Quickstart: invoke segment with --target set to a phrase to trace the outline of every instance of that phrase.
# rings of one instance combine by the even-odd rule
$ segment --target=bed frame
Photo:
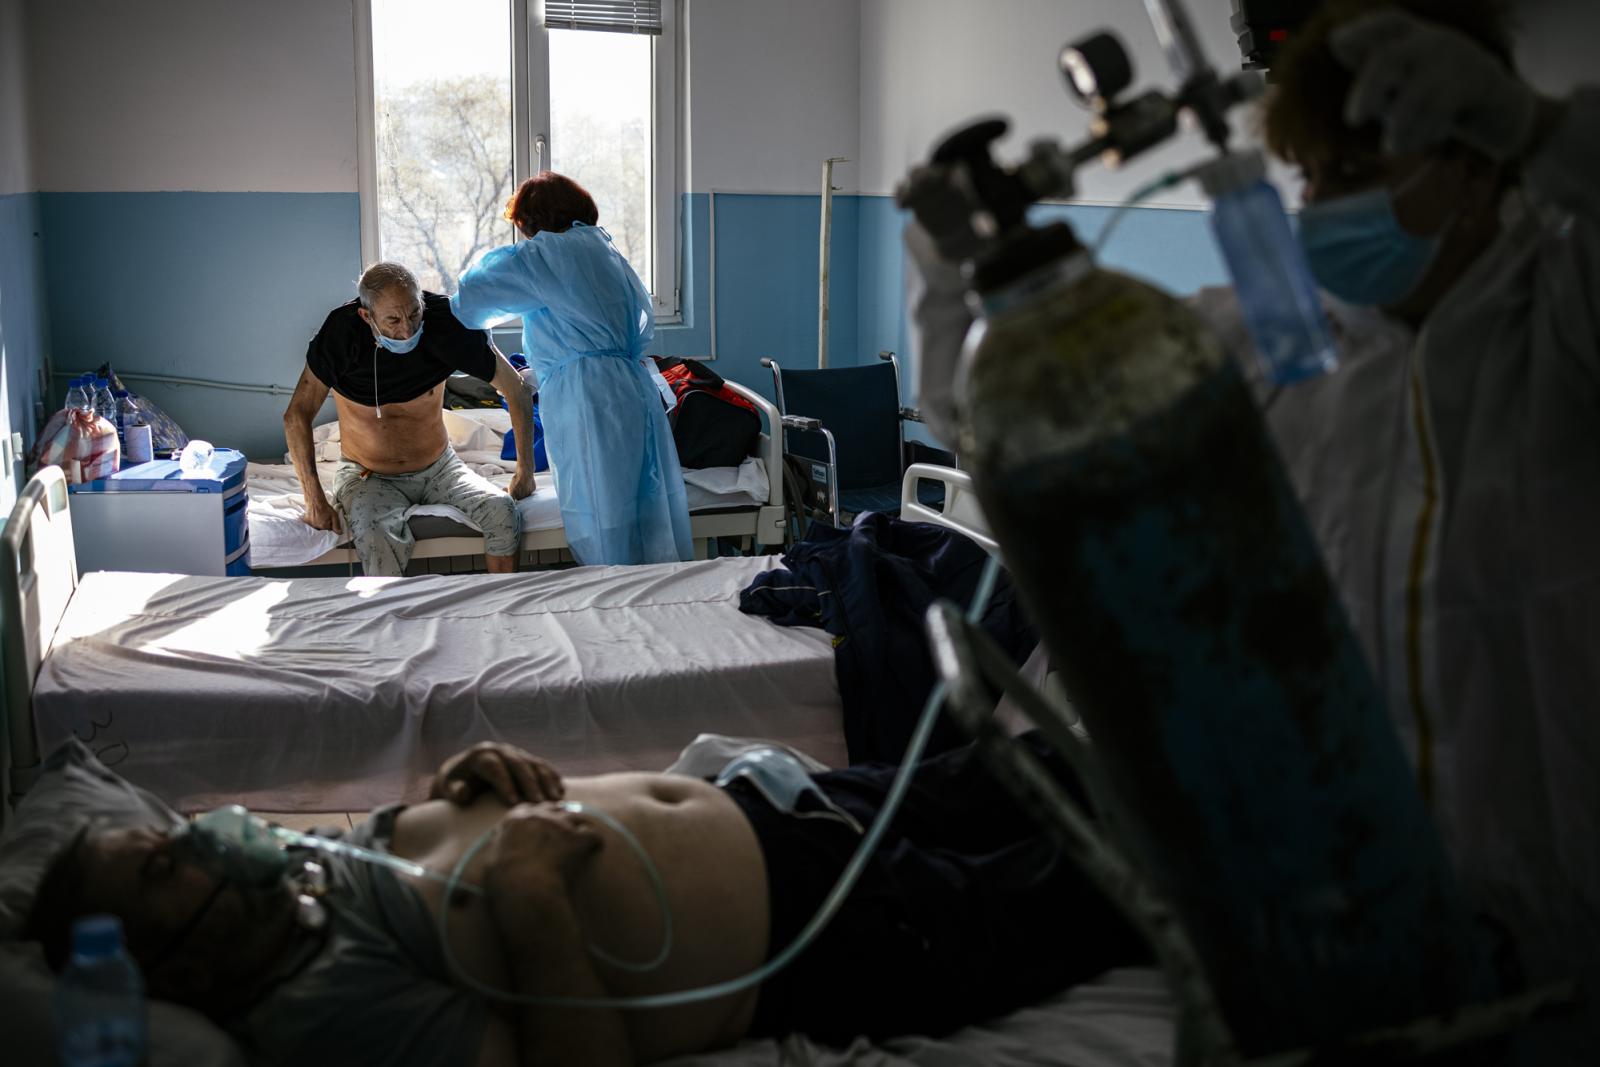
[[[696,558],[710,558],[714,538],[738,538],[754,549],[782,543],[786,524],[783,491],[782,435],[774,430],[781,420],[776,406],[756,391],[725,378],[726,386],[758,408],[766,428],[759,436],[758,455],[767,471],[769,487],[767,501],[760,505],[723,508],[690,513],[690,528]],[[407,573],[439,573],[466,572],[483,569],[483,536],[474,533],[418,537]],[[562,528],[523,533],[519,566],[528,567],[574,562]],[[302,567],[334,565],[352,567],[360,562],[353,547],[338,546]]]
[[[4,728],[0,733],[0,828],[4,827],[9,808],[33,785],[39,775],[42,756],[33,711],[32,690],[42,662],[79,583],[65,476],[58,466],[42,468],[23,489],[0,536],[0,665],[2,669]],[[977,507],[970,476],[961,470],[920,464],[908,470],[903,485],[903,518],[940,524],[974,538],[992,552],[997,550]],[[940,512],[916,503],[917,485],[926,479],[942,482],[946,488],[945,507]]]
[[[0,536],[0,649],[6,729],[0,737],[0,788],[0,828],[12,805],[38,778],[41,759],[31,703],[32,688],[44,653],[79,582],[65,476],[60,466],[44,466],[24,487]]]

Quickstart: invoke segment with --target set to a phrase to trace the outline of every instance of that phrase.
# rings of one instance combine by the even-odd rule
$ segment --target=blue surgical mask
[[[411,352],[419,342],[423,332],[423,324],[419,324],[416,332],[404,340],[397,340],[386,336],[380,333],[375,334],[378,344],[389,351],[396,354],[405,354]]]
[[[1394,212],[1394,193],[1384,186],[1372,190],[1306,206],[1300,211],[1298,235],[1313,275],[1323,288],[1349,303],[1364,306],[1390,306],[1400,302],[1417,288],[1433,263],[1441,243],[1439,235],[1424,237],[1412,234],[1402,228]]]

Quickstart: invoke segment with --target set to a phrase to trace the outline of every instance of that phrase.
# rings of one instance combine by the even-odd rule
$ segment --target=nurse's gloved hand
[[[430,799],[444,799],[459,805],[468,805],[485,791],[491,792],[508,807],[524,802],[558,801],[564,796],[564,785],[558,772],[547,762],[513,745],[499,742],[480,742],[445,761],[431,782]]]
[[[536,491],[537,486],[535,474],[531,471],[524,471],[519,468],[508,486],[507,491],[514,500],[525,499]]]
[[[1357,127],[1376,120],[1383,125],[1383,150],[1392,154],[1423,152],[1455,139],[1498,160],[1511,159],[1523,151],[1532,136],[1539,111],[1539,96],[1482,46],[1461,33],[1391,9],[1357,19],[1333,31],[1329,44],[1336,58],[1354,73],[1354,81],[1345,101],[1345,122]]]

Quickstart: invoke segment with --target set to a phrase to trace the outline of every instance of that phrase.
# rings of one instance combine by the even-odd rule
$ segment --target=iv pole
[[[828,365],[829,282],[830,278],[832,206],[832,194],[837,188],[831,183],[834,164],[850,161],[844,157],[830,157],[824,161],[822,172],[820,248],[819,253],[819,312],[818,369],[826,369]]]

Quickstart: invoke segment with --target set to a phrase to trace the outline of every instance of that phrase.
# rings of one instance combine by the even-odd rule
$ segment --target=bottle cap
[[[95,384],[97,389],[110,387],[108,379],[101,377],[95,377]]]
[[[113,915],[102,914],[89,916],[79,919],[73,924],[73,953],[79,957],[100,958],[115,954],[121,948],[123,932],[121,920]]]
[[[125,389],[113,390],[113,396],[119,399],[129,397],[129,392]]]

